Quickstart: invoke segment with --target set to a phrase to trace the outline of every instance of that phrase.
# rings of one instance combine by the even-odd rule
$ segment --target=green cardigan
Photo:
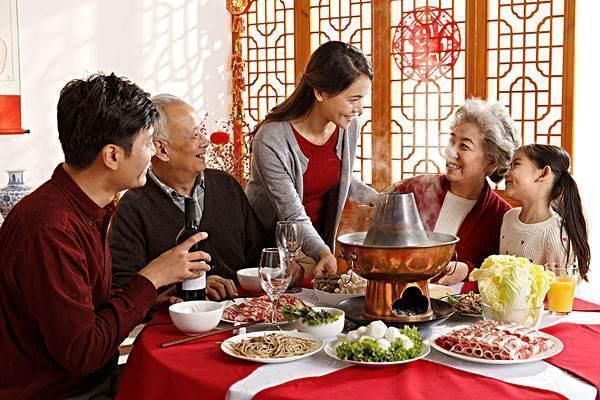
[[[159,188],[153,180],[148,177],[146,185],[140,188],[129,190],[118,203],[116,213],[112,220],[109,235],[110,248],[113,261],[112,265],[113,285],[122,286],[141,269],[158,256],[175,245],[176,237],[184,224],[184,213],[178,208],[164,191]],[[241,186],[232,176],[222,171],[208,169],[204,171],[205,187],[205,197],[200,229],[208,233],[208,246],[213,268],[208,275],[214,274],[237,281],[236,271],[243,268],[257,266],[262,248],[270,246],[274,243],[274,237],[269,235],[250,206]]]

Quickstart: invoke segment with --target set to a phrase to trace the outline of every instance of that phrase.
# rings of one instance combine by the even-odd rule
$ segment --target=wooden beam
[[[563,77],[562,110],[561,123],[562,127],[561,138],[561,145],[571,156],[574,163],[574,141],[573,122],[574,100],[575,48],[575,0],[564,0],[564,32],[563,55]]]
[[[311,53],[310,44],[310,0],[295,0],[294,5],[294,32],[295,54],[295,81],[297,85],[300,78],[304,71],[309,59]]]
[[[467,0],[466,5],[466,37],[463,42],[466,40],[466,88],[465,93],[467,98],[471,96],[487,99],[487,51],[488,47],[487,32],[487,16],[488,0]]]
[[[391,18],[391,0],[381,0],[372,2],[372,60],[374,71],[374,77],[372,89],[372,154],[372,169],[373,175],[372,186],[377,190],[382,190],[391,183],[391,158],[392,154],[391,119]]]

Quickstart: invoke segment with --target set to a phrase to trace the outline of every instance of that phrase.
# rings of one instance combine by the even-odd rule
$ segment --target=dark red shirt
[[[57,399],[87,390],[101,380],[122,341],[136,324],[140,322],[157,297],[153,283],[138,274],[120,291],[111,293],[111,261],[106,233],[114,207],[101,208],[89,198],[59,165],[50,180],[18,203],[8,216],[0,231],[0,399]]]
[[[336,146],[338,141],[339,129],[337,126],[334,132],[325,144],[321,145],[317,145],[312,143],[306,139],[291,126],[301,151],[309,160],[307,168],[303,175],[303,205],[307,214],[316,230],[321,232],[327,193],[338,185],[341,177],[341,162],[336,153]]]

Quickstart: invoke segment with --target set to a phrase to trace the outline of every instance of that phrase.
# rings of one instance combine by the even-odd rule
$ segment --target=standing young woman
[[[356,118],[363,110],[363,100],[370,89],[373,76],[371,65],[361,50],[351,45],[337,41],[331,41],[320,46],[311,56],[305,72],[291,96],[271,110],[257,129],[252,142],[252,170],[246,193],[253,208],[265,226],[274,228],[278,220],[301,221],[304,226],[303,253],[315,260],[314,274],[335,273],[337,266],[333,251],[337,227],[347,198],[363,204],[375,204],[378,195],[376,191],[353,177],[352,173],[359,130]]]

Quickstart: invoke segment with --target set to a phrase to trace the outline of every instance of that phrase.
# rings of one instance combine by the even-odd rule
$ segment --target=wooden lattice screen
[[[371,57],[375,74],[372,95],[366,99],[355,172],[358,177],[380,190],[392,182],[425,172],[441,172],[444,168],[442,150],[447,142],[449,119],[454,109],[470,96],[500,100],[519,124],[524,143],[540,142],[561,145],[571,152],[572,146],[574,0],[331,0],[255,0],[247,13],[247,31],[243,34],[244,54],[247,63],[246,120],[250,126],[255,125],[276,104],[290,94],[312,51],[326,40],[342,40],[359,46]],[[424,77],[418,62],[420,45],[409,35],[438,35],[441,26],[446,37],[433,45],[427,41],[427,48],[443,47],[454,39],[451,67],[440,68]],[[434,13],[438,21],[437,27],[423,16],[423,10]],[[397,47],[399,37],[403,37],[412,47]]]
[[[362,49],[368,57],[372,58],[371,0],[362,0],[339,2],[327,2],[319,0],[310,0],[310,36],[311,52],[323,43],[332,40],[337,40],[350,43]],[[360,117],[361,127],[361,136],[357,144],[357,158],[354,168],[355,173],[364,183],[372,184],[372,97],[370,92],[364,99],[362,116]]]

